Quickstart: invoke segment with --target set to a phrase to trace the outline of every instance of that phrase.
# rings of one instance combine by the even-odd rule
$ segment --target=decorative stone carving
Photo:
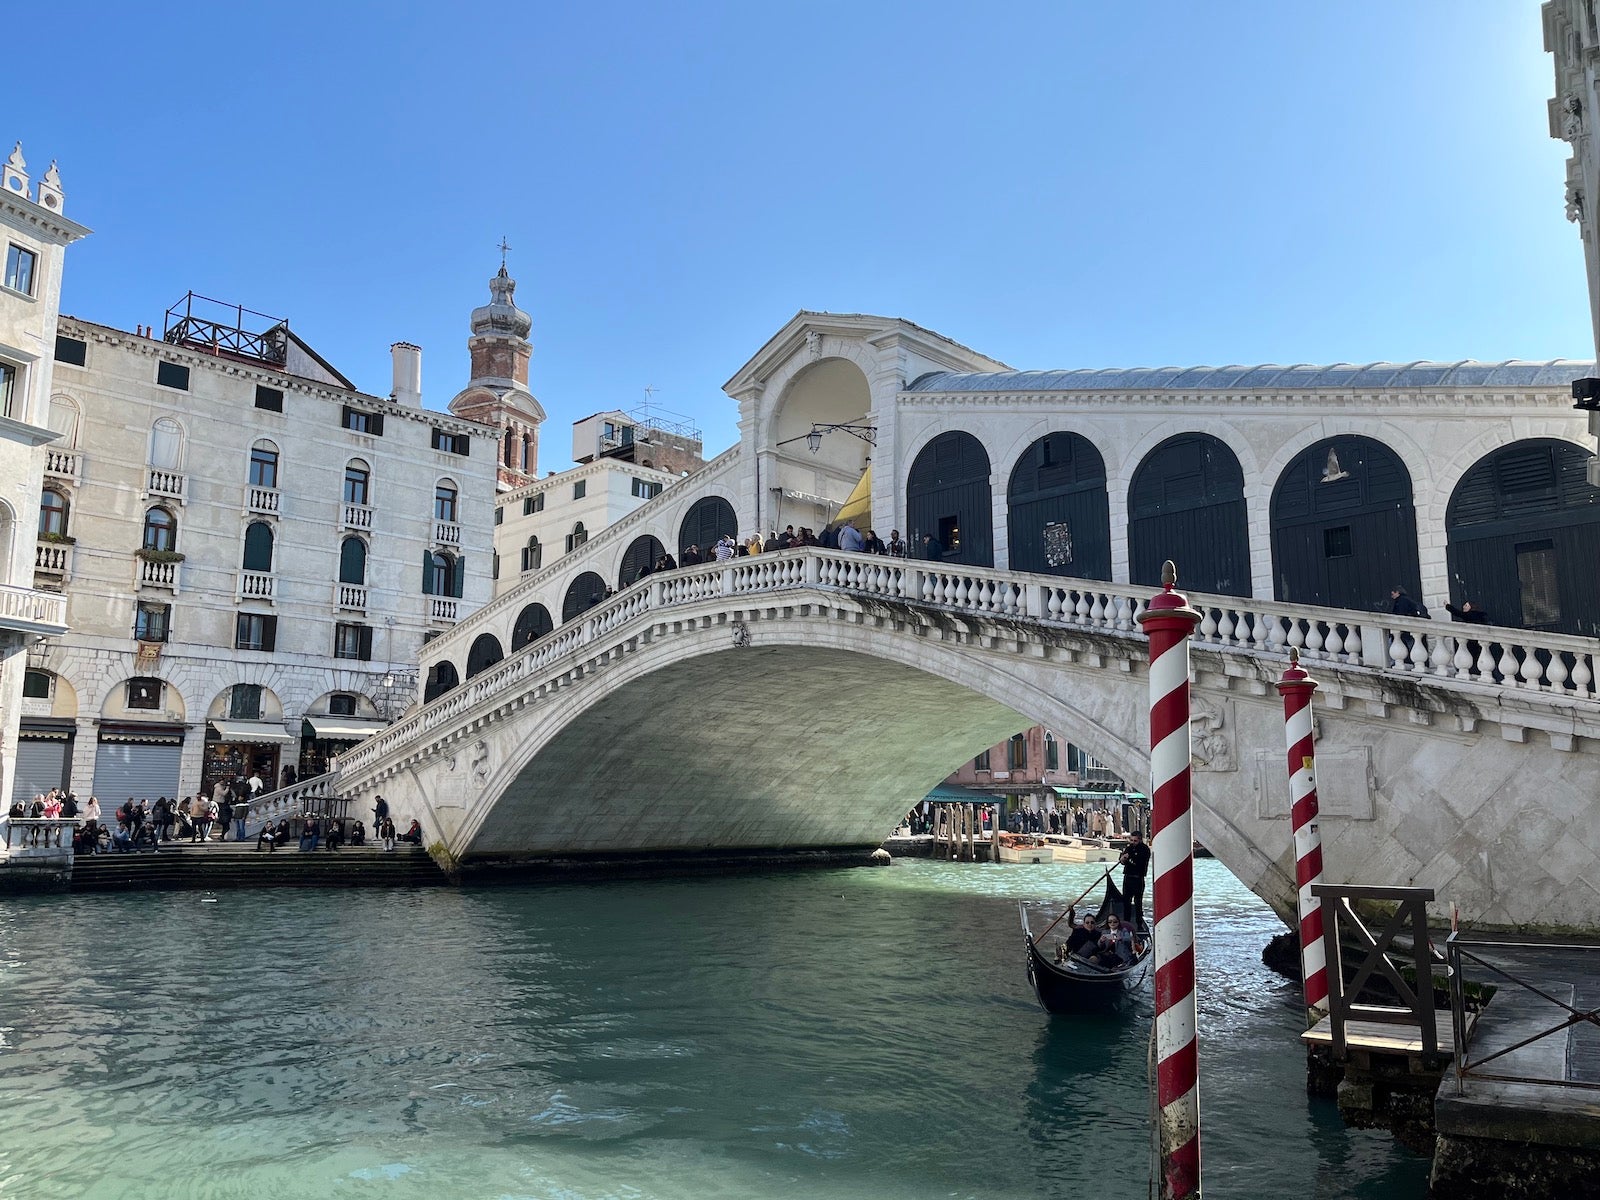
[[[1581,189],[1574,184],[1568,183],[1566,191],[1566,216],[1569,221],[1580,222],[1584,219],[1584,197]]]
[[[476,786],[482,787],[487,784],[490,772],[491,758],[491,751],[487,741],[480,739],[473,744],[469,758],[471,779]]]
[[[805,336],[807,353],[810,360],[814,361],[820,358],[822,353],[822,334],[816,330],[809,330]]]
[[[1238,768],[1231,734],[1227,730],[1231,722],[1231,701],[1216,700],[1197,692],[1191,692],[1191,740],[1193,760],[1197,769],[1213,771],[1232,771]]]
[[[1581,98],[1569,94],[1563,101],[1562,136],[1564,140],[1574,143],[1582,136],[1584,123]]]
[[[736,619],[731,622],[732,628],[733,645],[737,648],[749,646],[750,642],[750,634],[747,624],[741,619]]]

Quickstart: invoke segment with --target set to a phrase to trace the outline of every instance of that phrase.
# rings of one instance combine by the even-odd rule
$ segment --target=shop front
[[[334,758],[388,726],[388,722],[379,719],[350,716],[322,715],[308,715],[302,721],[302,733],[298,771],[300,780],[310,779],[328,772]]]
[[[107,815],[127,799],[153,801],[160,797],[174,798],[180,795],[180,774],[182,749],[187,730],[182,724],[101,721],[99,728],[92,788]]]
[[[71,719],[57,718],[23,717],[20,722],[19,737],[16,756],[12,799],[25,802],[53,788],[68,788],[70,784],[70,768],[76,723]]]
[[[280,722],[212,719],[208,723],[202,773],[202,786],[208,798],[218,782],[235,782],[259,774],[265,791],[273,790],[278,786],[279,766],[284,747],[293,744],[294,740]]]

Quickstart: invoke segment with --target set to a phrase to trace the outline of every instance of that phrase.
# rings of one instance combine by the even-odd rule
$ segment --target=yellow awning
[[[856,521],[857,528],[864,535],[871,526],[871,489],[872,469],[869,464],[863,472],[860,479],[835,516],[833,522],[834,526],[841,526],[852,519]]]

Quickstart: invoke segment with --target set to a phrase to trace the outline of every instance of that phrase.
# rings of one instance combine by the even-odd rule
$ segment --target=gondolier
[[[1019,905],[1028,962],[1027,975],[1040,1005],[1047,1013],[1056,1014],[1120,1008],[1127,996],[1138,989],[1146,978],[1152,943],[1115,934],[1109,943],[1102,945],[1105,934],[1096,930],[1122,912],[1124,901],[1112,880],[1113,864],[1084,894],[1103,881],[1105,893],[1097,912],[1086,915],[1082,927],[1075,926],[1075,902],[1034,936],[1029,920],[1029,905]],[[1052,930],[1065,920],[1074,931],[1065,944],[1057,942],[1057,957],[1053,960],[1042,949]]]
[[[1134,928],[1143,931],[1147,930],[1142,907],[1146,881],[1151,855],[1150,847],[1145,844],[1142,831],[1136,828],[1131,831],[1129,844],[1124,847],[1118,860],[1123,866],[1123,893]]]

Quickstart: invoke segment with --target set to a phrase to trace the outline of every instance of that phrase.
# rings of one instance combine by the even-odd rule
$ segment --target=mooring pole
[[[1201,1194],[1201,1173],[1194,917],[1189,668],[1189,639],[1201,616],[1175,588],[1176,566],[1170,560],[1163,564],[1163,591],[1153,597],[1139,619],[1148,637],[1153,819],[1155,1003],[1161,1190],[1161,1200],[1198,1200]]]
[[[1275,687],[1283,697],[1293,836],[1295,846],[1300,950],[1308,1028],[1328,1013],[1328,986],[1321,901],[1312,892],[1312,885],[1324,882],[1318,816],[1319,810],[1315,779],[1312,697],[1317,685],[1300,665],[1297,648],[1289,648],[1290,664]]]

